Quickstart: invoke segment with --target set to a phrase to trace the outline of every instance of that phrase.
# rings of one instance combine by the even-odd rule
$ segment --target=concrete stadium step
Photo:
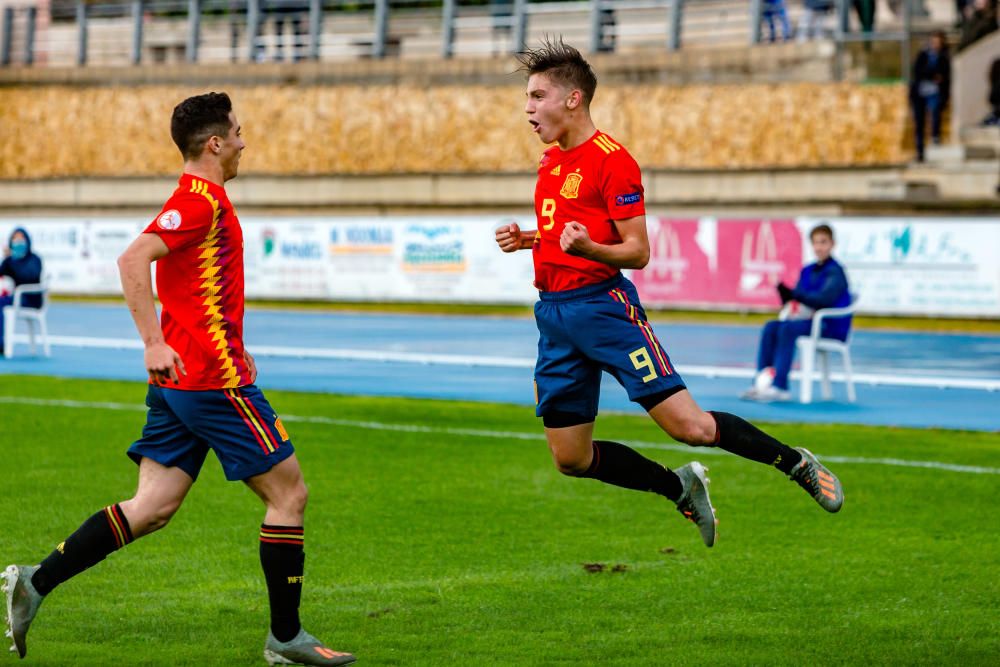
[[[992,127],[965,127],[960,130],[960,141],[966,152],[967,159],[990,159],[1000,157],[1000,127],[994,126]]]
[[[886,178],[880,178],[869,181],[869,196],[872,201],[899,202],[913,203],[935,201],[940,199],[940,193],[936,184],[929,180],[913,180],[900,176],[895,176]]]

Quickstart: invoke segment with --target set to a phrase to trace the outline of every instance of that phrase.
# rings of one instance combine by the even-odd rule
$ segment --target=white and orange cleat
[[[789,473],[789,478],[794,481],[805,490],[828,512],[835,513],[841,509],[844,501],[843,489],[839,480],[831,471],[820,463],[816,456],[804,448],[798,447],[794,448],[802,454],[802,461]]]
[[[0,576],[1,588],[6,594],[7,629],[6,636],[12,640],[13,644],[10,650],[23,659],[26,655],[26,635],[44,597],[35,590],[31,582],[32,576],[39,566],[26,566],[10,565]]]
[[[709,480],[705,474],[708,469],[698,462],[694,461],[679,468],[674,471],[680,478],[682,483],[682,495],[676,504],[679,512],[698,527],[703,541],[707,547],[712,547],[717,539],[717,528],[718,522],[708,494],[708,486]]]
[[[349,653],[334,651],[303,629],[300,629],[299,634],[288,642],[279,642],[269,631],[264,650],[264,657],[269,665],[291,665],[334,666],[347,665],[355,662],[355,656]]]

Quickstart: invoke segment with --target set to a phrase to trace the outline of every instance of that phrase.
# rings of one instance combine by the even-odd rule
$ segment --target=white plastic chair
[[[13,292],[13,304],[4,307],[4,332],[3,355],[8,358],[13,357],[15,329],[17,321],[22,319],[27,325],[32,354],[36,354],[36,330],[45,357],[51,356],[51,352],[47,332],[47,323],[46,316],[48,305],[48,276],[43,276],[41,283],[23,284],[16,287]],[[41,294],[42,303],[39,309],[21,306],[23,296],[29,294]]]
[[[845,307],[818,309],[813,315],[810,335],[797,337],[796,344],[800,357],[800,402],[806,404],[811,403],[814,377],[816,373],[817,358],[821,383],[821,394],[824,400],[832,399],[829,357],[831,353],[840,353],[843,359],[844,375],[848,401],[852,403],[856,401],[856,394],[852,374],[852,368],[849,349],[853,330],[853,325],[845,341],[821,337],[822,323],[825,318],[845,316],[854,313],[859,302],[859,296],[853,293],[851,305]]]

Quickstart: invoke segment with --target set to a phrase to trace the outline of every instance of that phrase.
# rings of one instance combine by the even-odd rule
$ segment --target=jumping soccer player
[[[144,360],[149,376],[147,421],[141,437],[127,452],[138,465],[138,488],[133,498],[106,507],[89,518],[37,566],[9,566],[3,574],[7,598],[8,634],[19,657],[26,657],[26,635],[42,601],[53,589],[138,538],[163,528],[177,511],[197,477],[210,448],[215,452],[229,481],[242,480],[262,499],[266,509],[259,535],[260,558],[269,595],[271,620],[263,655],[270,664],[341,665],[354,662],[354,655],[332,651],[301,627],[298,612],[304,573],[303,523],[307,492],[293,446],[280,420],[254,382],[257,374],[253,359],[243,346],[244,291],[243,235],[236,213],[223,186],[236,175],[244,143],[227,94],[210,93],[185,99],[173,111],[170,134],[184,157],[184,172],[175,191],[156,218],[118,259],[125,298],[145,347]],[[151,263],[158,262],[156,281],[163,314],[158,322],[152,290]]]
[[[602,371],[611,373],[664,431],[677,440],[693,446],[717,446],[742,457],[776,467],[801,486],[828,512],[837,512],[844,503],[840,481],[806,449],[788,447],[737,416],[722,412],[705,412],[695,403],[648,322],[633,284],[620,273],[622,268],[641,269],[648,263],[649,252],[640,168],[624,147],[594,126],[589,109],[596,87],[596,76],[578,51],[559,40],[519,54],[518,59],[528,77],[526,111],[530,125],[544,143],[554,143],[540,158],[535,195],[537,230],[521,231],[515,222],[497,229],[496,242],[505,253],[532,248],[539,299],[534,308],[540,335],[535,373],[537,408],[556,467],[568,476],[593,478],[612,485],[657,493],[675,502],[679,511],[698,526],[703,542],[710,547],[716,542],[717,523],[708,493],[704,466],[695,461],[672,471],[620,443],[593,440]]]

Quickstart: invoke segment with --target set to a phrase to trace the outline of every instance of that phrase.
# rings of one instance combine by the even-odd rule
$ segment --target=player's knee
[[[300,481],[296,486],[292,492],[292,497],[290,501],[292,505],[292,507],[297,513],[304,514],[308,501],[308,489],[304,482]]]
[[[166,502],[150,503],[133,502],[125,513],[129,517],[131,530],[136,537],[154,532],[163,528],[168,524],[181,505],[181,500],[171,500]]]
[[[556,468],[563,475],[574,477],[578,477],[585,473],[589,467],[589,465],[585,465],[581,462],[577,461],[571,462],[567,462],[555,461]]]
[[[552,455],[554,464],[558,471],[564,475],[571,476],[580,476],[589,469],[590,461],[586,457],[575,451],[561,450],[553,450]]]
[[[274,505],[283,515],[290,516],[303,516],[308,502],[308,490],[302,479],[284,489],[280,495],[273,500]]]
[[[707,446],[715,443],[715,420],[707,413],[688,416],[680,420],[674,425],[670,434],[676,440],[692,446]]]

